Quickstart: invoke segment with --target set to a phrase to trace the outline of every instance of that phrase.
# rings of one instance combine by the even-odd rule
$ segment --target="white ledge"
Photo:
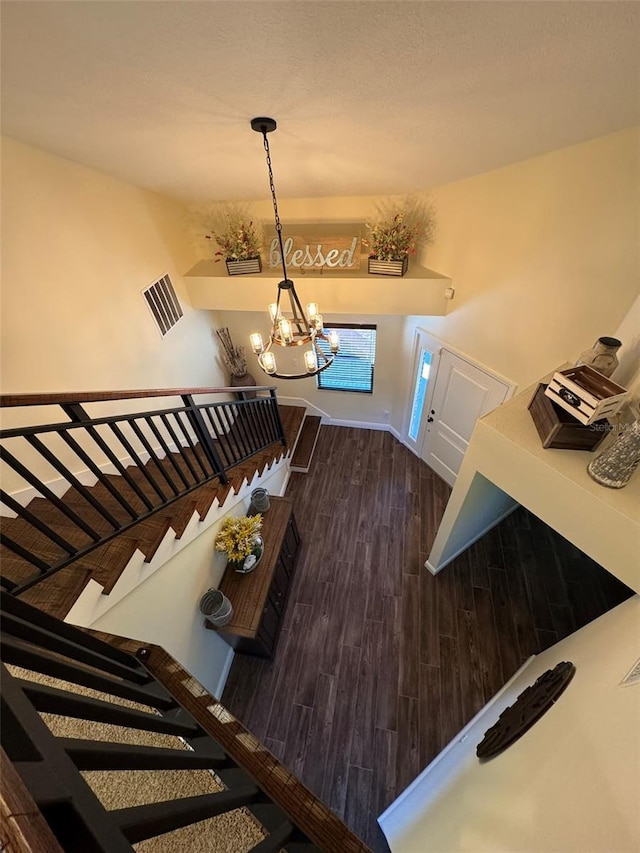
[[[451,279],[430,269],[410,264],[408,272],[403,277],[370,275],[363,269],[351,272],[302,273],[298,269],[289,273],[295,284],[302,303],[309,301],[320,301],[325,314],[344,314],[445,316],[447,304],[445,290],[451,286]],[[223,275],[224,266],[212,260],[202,260],[186,273],[185,279],[193,308],[214,310],[264,311],[265,305],[273,301],[276,287],[282,276],[267,270],[258,275],[234,276]]]
[[[633,477],[624,489],[609,489],[595,482],[587,473],[587,466],[595,454],[579,450],[544,449],[527,406],[537,386],[533,385],[478,421],[427,562],[432,573],[439,571],[502,517],[512,500],[522,505],[606,569],[636,591],[640,591],[640,477]]]

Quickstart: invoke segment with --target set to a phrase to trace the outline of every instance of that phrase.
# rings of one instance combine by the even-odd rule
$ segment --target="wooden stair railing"
[[[31,821],[31,834],[38,849],[108,853],[132,851],[132,844],[244,807],[246,818],[260,824],[261,836],[251,849],[259,853],[367,853],[368,848],[185,671],[159,647],[139,647],[135,657],[124,649],[141,645],[112,636],[109,642],[54,618],[5,593],[0,593],[2,648],[2,719],[1,744],[6,764],[1,776],[17,778],[38,821]],[[217,781],[216,793],[174,797],[156,802],[106,810],[82,771],[170,770],[211,770]],[[178,736],[189,747],[185,751],[158,745],[154,735],[145,745],[55,735],[39,714],[45,713],[108,724],[144,732]],[[0,813],[11,817],[19,787],[15,784],[0,803]],[[119,781],[117,791],[120,802],[126,781]],[[123,706],[121,699],[144,706]],[[90,695],[96,690],[110,701]],[[59,848],[50,843],[52,833]]]
[[[24,506],[7,490],[0,491],[0,500],[16,517],[3,517],[0,535],[3,563],[13,570],[0,575],[0,586],[16,595],[26,591],[178,501],[210,481],[227,482],[227,472],[277,442],[287,445],[274,387],[262,386],[241,388],[193,388],[31,395],[2,395],[0,401],[2,408],[59,406],[68,420],[16,427],[0,430],[0,456],[4,471],[13,481],[13,492],[29,487],[37,497]],[[140,412],[91,416],[85,408],[88,404],[177,396],[181,403],[159,408],[148,407]],[[77,471],[90,472],[96,482],[87,486]],[[211,396],[221,394],[239,398],[212,401]],[[62,489],[46,484],[53,478],[62,481]],[[268,396],[255,396],[255,392],[267,392]]]

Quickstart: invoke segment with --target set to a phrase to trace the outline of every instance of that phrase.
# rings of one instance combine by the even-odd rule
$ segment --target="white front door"
[[[513,391],[513,386],[475,364],[443,348],[440,352],[438,368],[429,405],[424,409],[425,430],[420,457],[441,477],[453,487],[469,442],[476,420],[501,404]]]

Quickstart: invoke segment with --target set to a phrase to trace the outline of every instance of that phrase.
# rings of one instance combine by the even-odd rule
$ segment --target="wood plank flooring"
[[[275,661],[237,655],[222,700],[231,712],[377,852],[389,850],[375,819],[533,652],[539,652],[632,595],[632,591],[523,509],[519,509],[434,578],[423,568],[451,489],[387,432],[323,426],[309,474],[292,474],[287,494],[295,500],[295,513],[302,537],[301,554]]]

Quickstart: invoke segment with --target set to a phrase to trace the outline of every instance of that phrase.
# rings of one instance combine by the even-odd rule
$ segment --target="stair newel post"
[[[181,395],[186,408],[186,413],[190,423],[213,469],[215,475],[220,478],[220,482],[224,484],[228,482],[222,462],[219,456],[201,413],[190,394]]]
[[[278,436],[280,439],[283,446],[287,445],[286,439],[277,401],[276,389],[272,388],[270,390],[271,404],[272,410],[274,414],[278,430]]]

